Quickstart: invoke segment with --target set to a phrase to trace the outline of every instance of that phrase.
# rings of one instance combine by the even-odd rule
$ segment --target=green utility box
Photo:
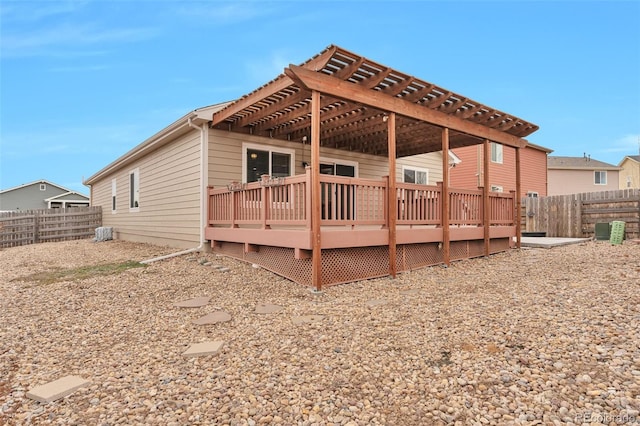
[[[614,221],[611,223],[610,244],[617,245],[621,244],[624,238],[625,230],[625,222],[621,221]]]
[[[611,224],[609,223],[596,223],[595,226],[595,236],[596,240],[610,240],[611,230]]]

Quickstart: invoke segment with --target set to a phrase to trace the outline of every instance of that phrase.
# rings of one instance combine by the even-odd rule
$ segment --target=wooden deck
[[[390,237],[389,198],[390,193],[388,178],[377,180],[320,175],[321,192],[320,243],[323,259],[323,285],[327,285],[384,275],[388,273],[390,239],[395,238],[395,248],[400,248],[397,271],[469,257],[480,256],[509,248],[517,230],[514,223],[515,193],[489,193],[487,221],[482,189],[471,190],[448,189],[449,209],[448,236],[451,252],[448,260],[442,248],[444,241],[442,185],[429,186],[396,182],[395,197],[397,205],[393,237]],[[263,266],[298,282],[310,284],[306,269],[302,279],[290,271],[304,264],[304,269],[309,266],[313,245],[310,184],[311,175],[308,169],[305,175],[266,180],[247,184],[230,184],[228,188],[209,188],[207,239],[211,240],[213,249]],[[332,259],[328,266],[325,258]],[[344,270],[336,274],[333,269]],[[344,269],[351,270],[345,276]]]

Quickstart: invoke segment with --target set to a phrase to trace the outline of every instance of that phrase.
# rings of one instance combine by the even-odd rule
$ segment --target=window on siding
[[[245,146],[245,153],[246,159],[244,165],[244,178],[247,183],[259,181],[262,175],[269,175],[275,177],[286,177],[292,175],[294,160],[294,151],[286,149],[279,149],[272,147]]]
[[[427,185],[428,183],[428,169],[425,169],[408,166],[403,166],[403,182],[408,183],[422,184]]]
[[[631,188],[631,176],[627,176],[626,180],[626,184],[627,188]]]
[[[526,195],[526,196],[531,198],[535,198],[539,197],[539,193],[534,191],[528,191]]]
[[[40,191],[46,191],[46,184],[40,184]]]
[[[117,208],[117,203],[116,196],[117,192],[116,179],[112,179],[112,213],[115,213]]]
[[[503,163],[503,146],[500,144],[493,142],[491,144],[491,161],[495,163]]]
[[[503,192],[503,187],[498,185],[491,185],[491,191],[494,192]]]
[[[594,181],[595,185],[606,185],[607,183],[607,172],[605,171],[595,171],[594,174]]]
[[[139,171],[140,170],[136,169],[129,173],[129,187],[130,205],[130,209],[137,210],[139,207]]]

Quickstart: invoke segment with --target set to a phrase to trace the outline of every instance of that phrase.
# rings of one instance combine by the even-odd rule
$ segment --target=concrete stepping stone
[[[224,344],[224,341],[210,341],[206,342],[192,344],[183,354],[183,356],[188,357],[194,357],[210,355],[214,355],[218,353],[222,348]]]
[[[273,304],[258,304],[255,309],[255,313],[260,314],[268,314],[277,313],[283,310],[285,308],[281,306]]]
[[[311,323],[318,322],[324,319],[324,315],[307,315],[305,316],[296,316],[292,317],[292,321],[294,325],[298,325],[307,323]]]
[[[419,294],[421,291],[421,289],[408,289],[400,291],[400,294],[405,295],[412,295]]]
[[[26,393],[26,397],[44,403],[49,403],[69,395],[78,389],[87,386],[91,384],[91,382],[78,376],[66,376],[49,383],[35,387]]]
[[[214,324],[223,322],[227,322],[231,320],[231,315],[224,311],[217,311],[208,314],[193,321],[194,324],[201,325]]]
[[[378,306],[385,305],[388,303],[388,300],[384,299],[371,299],[373,300],[368,300],[365,305],[371,308]]]
[[[201,297],[196,297],[191,299],[178,302],[174,303],[173,306],[178,307],[186,308],[190,308],[201,307],[206,305],[209,303],[210,297],[203,296]]]

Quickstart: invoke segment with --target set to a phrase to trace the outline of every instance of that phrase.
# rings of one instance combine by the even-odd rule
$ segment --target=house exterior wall
[[[49,207],[44,200],[53,197],[69,192],[47,182],[42,182],[45,186],[45,190],[40,190],[40,181],[30,185],[22,187],[0,194],[0,210],[22,210],[45,209]]]
[[[309,144],[303,144],[299,142],[291,142],[211,129],[209,133],[208,167],[209,173],[208,186],[223,187],[234,181],[242,181],[242,157],[243,143],[285,148],[295,151],[293,175],[305,174],[303,162],[309,163],[311,159],[311,148]],[[388,158],[329,148],[321,147],[320,153],[321,157],[331,159],[358,163],[358,177],[363,178],[377,179],[388,174]],[[402,165],[429,169],[428,184],[433,185],[442,179],[441,162],[441,153],[431,153],[397,159],[396,178],[400,183],[402,179]]]
[[[622,168],[619,173],[619,189],[626,189],[631,188],[640,189],[640,163],[626,157],[620,165]]]
[[[103,226],[113,226],[116,238],[183,248],[195,247],[199,244],[200,234],[200,131],[193,130],[115,172],[103,177],[92,185],[92,205],[103,207]],[[130,172],[138,170],[139,182],[139,209],[130,209]],[[112,211],[112,179],[116,181],[116,210]]]
[[[619,188],[619,172],[616,170],[607,170],[607,185],[596,185],[594,182],[594,170],[566,169],[548,169],[548,195],[562,195],[587,192],[594,192],[616,190]]]
[[[457,188],[474,189],[483,186],[483,145],[477,145],[454,149],[453,151],[462,161],[450,170],[450,185]],[[528,192],[536,192],[540,196],[547,196],[547,152],[532,148],[523,148],[521,152],[521,197],[525,197]],[[503,163],[489,162],[489,178],[490,184],[502,187],[504,193],[516,189],[515,149],[503,146]]]

